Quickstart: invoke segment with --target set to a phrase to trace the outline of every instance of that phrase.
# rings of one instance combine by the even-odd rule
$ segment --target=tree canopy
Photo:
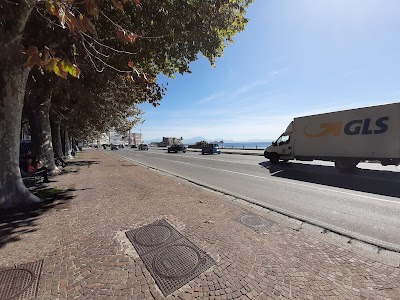
[[[5,154],[0,162],[0,206],[10,207],[25,201],[37,201],[22,184],[18,164],[19,137],[24,100],[40,111],[40,122],[49,123],[49,113],[64,121],[66,126],[78,134],[92,130],[97,130],[120,123],[121,128],[129,126],[125,117],[136,117],[133,122],[141,118],[136,104],[147,102],[159,105],[166,88],[157,84],[160,73],[172,78],[176,73],[190,73],[190,63],[198,58],[199,54],[204,55],[214,66],[216,58],[221,56],[226,45],[233,40],[233,36],[244,29],[248,21],[245,16],[246,9],[253,0],[165,0],[161,1],[147,0],[7,0],[0,2],[0,125],[0,152]],[[41,138],[50,138],[49,124],[42,124],[46,132]],[[25,98],[26,84],[29,92]]]

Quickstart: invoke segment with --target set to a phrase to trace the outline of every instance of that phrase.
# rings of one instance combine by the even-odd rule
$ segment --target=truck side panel
[[[400,158],[400,103],[391,104],[357,109],[311,116],[296,118],[294,120],[294,141],[295,157],[323,157],[332,158],[339,157],[362,158],[372,159],[377,158]]]

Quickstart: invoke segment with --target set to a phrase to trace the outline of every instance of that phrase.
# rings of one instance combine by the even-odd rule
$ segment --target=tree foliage
[[[21,113],[29,71],[29,96],[39,94],[39,90],[50,91],[53,115],[59,116],[72,131],[82,135],[85,130],[101,129],[132,115],[139,117],[136,104],[149,102],[157,106],[166,90],[156,82],[160,74],[172,77],[177,73],[191,72],[189,66],[202,53],[214,66],[216,58],[222,55],[224,49],[236,33],[244,29],[247,22],[245,11],[252,0],[71,0],[0,0],[0,118],[0,125],[9,135],[0,139],[0,152],[10,154],[3,157],[0,179],[0,205],[10,207],[25,199],[36,200],[21,184],[18,166],[18,134],[21,124]]]
[[[244,28],[247,20],[244,16],[245,9],[251,1],[165,1],[161,3],[157,1],[113,1],[111,6],[109,0],[73,1],[50,0],[43,5],[37,5],[28,23],[26,37],[23,42],[26,49],[27,60],[26,65],[30,67],[36,66],[40,71],[50,71],[65,79],[68,75],[78,78],[82,68],[84,72],[79,81],[73,79],[63,91],[52,106],[62,116],[70,118],[74,127],[100,131],[118,120],[123,124],[122,115],[137,118],[129,113],[136,110],[137,103],[149,102],[156,106],[163,96],[165,88],[157,85],[157,75],[161,73],[171,77],[177,72],[190,72],[189,65],[201,51],[213,65],[216,57],[220,56],[227,42],[232,40],[233,35]]]
[[[77,58],[88,58],[100,72],[106,66],[133,78],[140,76],[150,82],[160,73],[170,76],[179,73],[190,72],[189,65],[201,53],[214,64],[215,58],[221,56],[227,42],[232,42],[233,35],[244,29],[248,19],[244,18],[245,10],[252,0],[199,0],[135,1],[85,0],[81,1],[67,0],[49,0],[42,4],[37,4],[33,14],[47,22],[47,26],[56,32],[56,39],[58,44],[61,36],[58,29],[69,28],[61,39],[65,45],[63,52],[57,52],[48,44],[38,43],[37,38],[26,43],[27,66],[36,66],[55,73],[64,78],[69,74],[77,78],[80,73]],[[118,61],[112,60],[117,55]]]

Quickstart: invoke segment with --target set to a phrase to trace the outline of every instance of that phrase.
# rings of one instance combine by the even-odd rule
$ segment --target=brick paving
[[[261,234],[233,220],[245,212],[246,207],[217,194],[177,179],[120,159],[98,150],[88,150],[82,153],[81,166],[71,166],[73,172],[55,177],[50,186],[70,189],[72,198],[24,219],[8,224],[0,219],[0,268],[44,259],[37,299],[160,299],[164,298],[147,269],[126,237],[124,232],[164,218],[187,238],[207,253],[216,261],[216,265],[167,297],[171,299],[400,299],[400,269],[359,255],[304,233],[296,231],[277,222]],[[266,218],[273,218],[266,213],[248,209]]]

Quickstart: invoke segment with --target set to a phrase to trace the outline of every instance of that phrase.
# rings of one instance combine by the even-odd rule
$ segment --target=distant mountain
[[[154,138],[156,139],[151,139],[147,140],[146,138],[145,142],[147,143],[160,142],[162,141],[162,138]]]
[[[207,141],[207,139],[203,137],[199,136],[195,136],[197,137],[189,138],[184,138],[183,141],[184,144],[195,144],[196,142],[203,141]],[[147,140],[146,138],[145,142],[147,143],[158,142],[162,142],[162,138],[154,138],[156,139],[151,139]]]
[[[195,144],[196,142],[203,141],[207,141],[207,139],[201,136],[195,136],[197,137],[189,138],[184,138],[182,142],[185,144]]]
[[[201,136],[195,136],[197,137],[188,138],[184,138],[183,141],[184,144],[194,144],[197,142],[202,141],[213,142],[218,141],[222,141],[225,143],[249,143],[266,142],[270,142],[273,140],[267,139],[262,139],[242,140],[240,141],[236,140],[224,139],[222,138],[208,139]],[[162,138],[154,138],[156,139],[145,140],[146,143],[158,142],[162,142]]]

